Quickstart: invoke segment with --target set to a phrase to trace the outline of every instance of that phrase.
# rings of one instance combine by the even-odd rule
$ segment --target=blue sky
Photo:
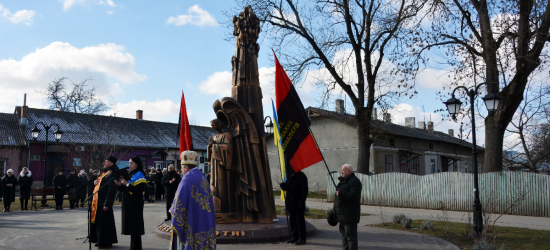
[[[23,93],[28,93],[28,106],[38,108],[46,108],[44,100],[36,91],[44,90],[49,82],[55,78],[65,76],[76,82],[92,77],[91,84],[98,87],[98,93],[113,108],[106,114],[134,118],[136,109],[144,109],[144,119],[177,123],[181,91],[185,92],[188,111],[195,122],[206,126],[214,116],[211,106],[214,101],[224,96],[230,96],[230,60],[234,52],[235,43],[222,40],[227,31],[219,22],[227,21],[222,12],[234,7],[234,1],[130,1],[108,0],[41,0],[37,1],[0,1],[0,85],[3,89],[0,93],[0,112],[13,112],[14,106],[23,104]],[[404,100],[399,109],[392,112],[394,123],[403,124],[405,117],[414,116],[417,122],[431,117],[436,125],[442,118],[432,110],[445,108],[436,95],[446,77],[440,79],[441,71],[427,70],[417,78],[417,90],[419,94],[416,98]],[[265,115],[271,114],[270,100],[274,95],[271,57],[269,41],[262,41],[259,62],[264,99]],[[298,90],[305,106],[319,106],[314,86],[305,86]],[[457,123],[447,121],[438,125],[435,130],[444,131],[452,127],[457,132],[459,127]],[[423,105],[426,112],[422,112]]]

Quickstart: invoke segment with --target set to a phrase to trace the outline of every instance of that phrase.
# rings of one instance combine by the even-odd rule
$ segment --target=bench
[[[44,203],[44,204],[49,200],[55,200],[54,193],[54,189],[52,188],[49,188],[45,189],[32,189],[32,196],[31,211],[34,206],[35,210],[36,212],[37,210],[37,202],[40,201]],[[65,198],[62,199],[67,200],[69,199],[64,197]],[[42,196],[45,196],[45,199],[42,198]],[[51,196],[51,198],[48,198],[48,196]]]

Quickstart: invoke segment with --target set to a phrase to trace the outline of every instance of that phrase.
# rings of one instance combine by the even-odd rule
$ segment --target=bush
[[[429,230],[429,231],[433,230],[434,225],[432,221],[426,221],[422,222],[422,223],[420,227],[421,230]]]
[[[402,220],[406,218],[407,217],[403,214],[397,214],[399,215],[394,215],[392,218],[394,223],[399,224],[400,224]]]
[[[401,220],[401,224],[402,224],[404,228],[409,229],[411,228],[411,225],[413,220],[409,218],[405,217],[405,218]]]

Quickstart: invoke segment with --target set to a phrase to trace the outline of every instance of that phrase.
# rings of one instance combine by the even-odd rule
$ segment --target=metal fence
[[[474,199],[473,174],[469,173],[445,172],[421,176],[404,173],[388,173],[373,175],[356,174],[362,184],[361,204],[367,205],[435,209],[441,209],[443,205],[447,210],[462,211],[471,211]],[[550,216],[550,176],[523,172],[496,172],[479,174],[480,196],[484,211],[494,213],[502,213],[518,215],[541,216]],[[329,202],[334,200],[335,188],[328,174],[327,198]],[[332,174],[335,179],[340,176],[340,172]]]

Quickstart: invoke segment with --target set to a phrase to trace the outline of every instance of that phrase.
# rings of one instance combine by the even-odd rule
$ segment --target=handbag
[[[333,209],[334,210],[330,212],[328,218],[327,216],[327,221],[330,226],[336,226],[338,224],[338,220],[337,215],[335,210]]]

